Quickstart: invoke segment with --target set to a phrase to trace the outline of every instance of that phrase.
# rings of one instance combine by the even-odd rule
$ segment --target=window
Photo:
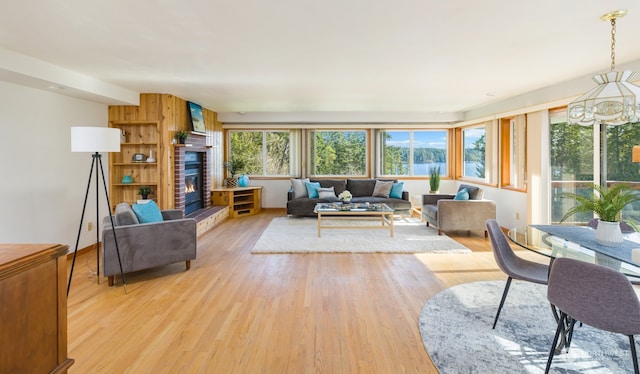
[[[290,130],[247,131],[235,130],[229,130],[229,152],[230,158],[245,160],[246,167],[241,172],[251,175],[278,176],[293,175],[297,172],[293,169],[291,152],[292,144],[296,143],[294,132]]]
[[[526,148],[527,144],[526,135],[526,115],[520,115],[515,117],[501,119],[501,131],[500,135],[501,143],[501,185],[522,190],[526,188]]]
[[[462,176],[472,178],[476,178],[485,179],[486,165],[485,144],[486,146],[486,130],[484,126],[464,129],[462,131],[462,138],[463,158],[464,166],[462,172]]]
[[[566,212],[574,205],[571,200],[562,198],[562,194],[566,192],[590,194],[589,185],[594,182],[594,126],[568,125],[567,120],[567,114],[565,110],[561,111],[550,112],[550,146],[551,198],[551,219],[552,223],[558,223]],[[571,221],[580,222],[585,222],[594,217],[590,214],[578,214],[571,217]]]
[[[351,176],[366,176],[368,155],[367,136],[368,132],[365,130],[314,130],[309,132],[309,168],[311,176],[345,175]]]
[[[440,167],[442,175],[447,175],[448,168],[447,157],[448,132],[446,130],[430,131],[407,130],[403,131],[380,131],[378,136],[380,155],[380,175],[398,176],[402,175],[413,176],[428,176],[432,167]]]

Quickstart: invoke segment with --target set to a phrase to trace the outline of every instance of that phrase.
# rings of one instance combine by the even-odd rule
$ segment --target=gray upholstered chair
[[[633,362],[634,372],[639,373],[634,335],[640,333],[640,303],[629,280],[620,272],[598,265],[568,258],[557,258],[552,264],[548,284],[547,295],[548,299],[560,312],[560,317],[549,355],[545,372],[548,373],[552,362],[559,336],[565,324],[569,324],[568,343],[570,343],[574,325],[576,321],[607,331],[627,335],[629,339]]]
[[[115,230],[124,273],[132,272],[159,266],[185,261],[187,270],[190,270],[190,261],[196,258],[196,247],[197,243],[196,220],[192,218],[184,218],[182,210],[162,210],[163,222],[141,223],[128,203],[121,203],[116,206],[114,218]],[[109,218],[105,217],[102,239],[103,245],[103,275],[108,277],[109,286],[113,285],[115,275],[120,274],[120,269],[114,241],[113,231]]]
[[[512,279],[528,281],[539,284],[547,285],[549,266],[547,265],[526,260],[519,257],[515,254],[508,242],[501,228],[495,219],[490,219],[486,221],[486,226],[491,242],[495,259],[499,267],[508,277],[502,296],[493,324],[493,329],[495,329],[500,313],[506,299],[511,283]]]
[[[487,219],[496,219],[496,205],[494,201],[483,199],[483,190],[476,186],[461,184],[458,189],[458,192],[466,188],[469,195],[469,200],[454,200],[455,194],[423,194],[422,217],[426,222],[427,227],[431,225],[437,228],[439,236],[444,231],[460,230],[471,231],[484,231],[486,237],[485,223]]]

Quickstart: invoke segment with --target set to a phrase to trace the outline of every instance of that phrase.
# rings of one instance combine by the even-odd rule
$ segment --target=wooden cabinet
[[[262,187],[239,187],[237,188],[220,188],[212,189],[211,193],[212,197],[213,205],[224,206],[228,206],[232,218],[241,217],[239,216],[258,214],[261,210],[261,191]]]
[[[0,245],[0,309],[0,373],[64,373],[75,362],[67,357],[67,301],[66,297],[67,277],[67,266],[66,252],[69,247],[62,245],[38,244]]]
[[[110,202],[113,210],[118,203],[125,202],[132,204],[142,197],[137,193],[140,186],[149,186],[153,193],[148,197],[155,200],[163,208],[162,194],[158,192],[160,187],[159,178],[160,172],[159,168],[160,134],[158,121],[110,121],[110,127],[120,129],[122,133],[121,142],[121,151],[110,153]],[[149,163],[149,158],[155,159]]]

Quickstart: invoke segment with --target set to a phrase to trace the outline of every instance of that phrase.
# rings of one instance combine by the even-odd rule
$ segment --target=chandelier
[[[634,72],[628,71],[615,71],[615,45],[616,19],[626,15],[627,10],[618,10],[603,15],[600,19],[611,22],[611,71],[603,74],[596,75],[592,78],[598,85],[569,104],[568,109],[568,123],[573,124],[578,124],[587,126],[596,124],[617,125],[638,121],[640,114],[640,106],[638,102],[640,95],[640,88],[630,82],[638,75]]]

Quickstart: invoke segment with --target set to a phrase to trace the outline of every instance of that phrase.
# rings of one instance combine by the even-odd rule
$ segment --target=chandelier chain
[[[612,18],[610,22],[611,22],[611,71],[615,71],[615,47],[616,41],[615,43],[616,25],[616,18]]]

